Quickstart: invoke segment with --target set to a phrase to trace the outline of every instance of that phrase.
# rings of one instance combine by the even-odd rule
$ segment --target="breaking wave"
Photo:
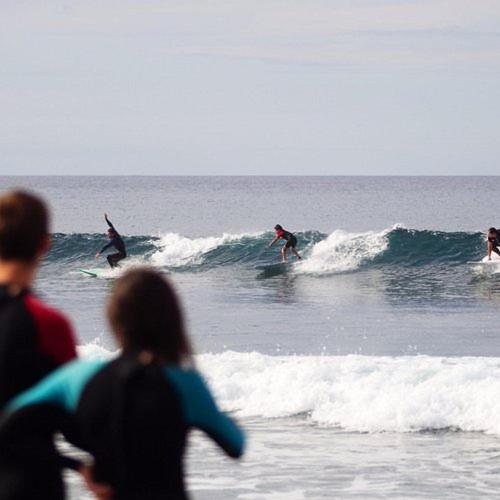
[[[227,351],[219,354],[204,354],[196,356],[196,361],[224,410],[235,412],[238,417],[277,418],[302,418],[312,423],[353,432],[409,432],[439,430],[476,431],[500,435],[500,423],[498,416],[500,409],[500,358],[407,356],[398,357],[349,355],[345,356],[270,356],[255,352],[245,353]],[[80,355],[91,357],[109,357],[115,354],[94,343],[79,347]]]
[[[357,270],[362,268],[390,266],[457,265],[480,259],[485,255],[485,243],[483,233],[449,232],[405,229],[399,225],[385,230],[358,233],[336,230],[329,235],[316,231],[296,232],[299,243],[298,249],[304,256],[303,261],[294,265],[294,270],[299,273],[314,274],[325,274]],[[191,238],[174,233],[168,233],[161,236],[137,236],[125,237],[130,256],[142,262],[157,266],[180,270],[203,270],[220,266],[243,265],[251,267],[273,264],[279,260],[278,248],[268,249],[267,245],[274,234],[262,232]],[[101,234],[54,234],[53,248],[48,259],[49,264],[61,261],[73,263],[83,266],[90,264],[96,252],[105,242]]]

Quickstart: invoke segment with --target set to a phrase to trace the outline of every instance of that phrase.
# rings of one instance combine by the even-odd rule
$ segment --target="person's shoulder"
[[[35,323],[37,330],[38,336],[42,350],[54,358],[56,362],[61,363],[67,362],[76,357],[76,345],[75,338],[71,324],[64,314],[29,293],[24,298],[25,304]]]
[[[29,311],[38,319],[42,319],[47,322],[49,322],[53,326],[58,326],[62,328],[69,329],[71,328],[69,321],[64,314],[55,308],[48,305],[29,292],[24,299],[26,305]]]
[[[92,359],[84,358],[82,359],[75,359],[62,366],[58,371],[67,378],[77,380],[90,378],[109,363],[109,360],[101,359]]]
[[[195,382],[202,382],[203,378],[201,374],[195,368],[191,367],[187,367],[171,365],[169,365],[164,368],[166,374],[171,377],[181,379],[187,380]]]
[[[173,384],[177,388],[182,392],[194,394],[207,391],[208,389],[202,376],[196,369],[191,367],[167,366],[165,369],[165,373],[167,377]]]

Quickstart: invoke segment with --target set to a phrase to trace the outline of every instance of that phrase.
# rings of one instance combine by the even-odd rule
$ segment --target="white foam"
[[[255,353],[226,352],[221,354],[199,356],[199,364],[215,391],[218,400],[225,409],[236,411],[240,416],[272,418],[305,414],[311,421],[322,425],[342,428],[349,431],[372,432],[390,431],[404,432],[428,429],[457,428],[466,431],[483,431],[500,435],[500,358],[449,358],[422,356],[408,357],[330,356],[319,357],[301,356],[276,357]]]
[[[493,275],[500,274],[500,258],[497,254],[493,253],[491,256],[491,260],[488,259],[488,256],[486,256],[480,261],[475,263],[471,263],[474,272],[480,275]]]
[[[380,232],[352,233],[341,230],[337,230],[332,233],[325,239],[314,245],[308,257],[301,262],[297,264],[295,268],[297,272],[311,274],[324,274],[349,271],[359,268],[363,263],[372,259],[387,249],[388,245],[388,240],[387,235],[394,229],[401,226],[397,225],[390,229],[387,229]]]
[[[497,254],[493,252],[492,251],[491,260],[486,255],[481,261],[481,262],[486,263],[491,263],[496,264],[500,263],[500,256]]]
[[[188,238],[175,233],[167,233],[161,237],[159,241],[153,243],[160,248],[150,257],[153,264],[161,266],[178,267],[190,264],[199,264],[203,262],[205,254],[217,248],[222,245],[240,240],[246,237],[252,237],[259,236],[264,233],[223,234],[222,236],[216,237]]]
[[[239,417],[284,418],[300,415],[317,424],[361,432],[408,432],[433,429],[456,429],[500,434],[500,358],[408,356],[394,357],[350,355],[344,356],[270,356],[255,352],[245,353],[227,351],[219,354],[204,354],[196,356],[196,363],[214,391],[218,402],[224,410],[236,412]],[[117,354],[95,343],[79,347],[80,356],[107,359]]]
[[[98,341],[83,345],[79,345],[77,348],[78,354],[81,357],[93,359],[107,359],[111,358],[116,355],[118,351],[111,351],[102,346]]]

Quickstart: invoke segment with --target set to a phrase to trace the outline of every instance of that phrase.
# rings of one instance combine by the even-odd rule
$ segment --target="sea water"
[[[167,272],[183,299],[189,328],[197,353],[197,362],[223,409],[235,416],[248,431],[248,452],[239,464],[228,459],[200,433],[193,433],[187,456],[188,487],[194,499],[435,498],[497,498],[500,491],[500,320],[500,266],[472,266],[486,255],[485,229],[500,224],[490,202],[500,190],[500,177],[2,177],[0,188],[25,187],[46,195],[54,211],[53,246],[36,283],[37,294],[62,309],[74,320],[82,356],[110,357],[117,351],[104,317],[105,301],[115,278],[126,269],[145,263]],[[130,255],[120,270],[109,270],[104,259],[94,260],[94,255],[105,242],[105,211],[125,238]],[[296,234],[303,260],[285,268],[272,268],[279,260],[279,246],[267,249],[277,222]],[[86,498],[77,477],[70,475],[72,498]],[[79,273],[79,268],[97,268],[97,279]]]

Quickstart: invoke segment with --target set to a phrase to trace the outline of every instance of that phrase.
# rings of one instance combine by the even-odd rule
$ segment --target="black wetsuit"
[[[488,240],[491,244],[492,242],[492,251],[496,253],[496,254],[500,256],[500,251],[499,246],[500,248],[500,243],[498,235],[495,237],[488,237]]]
[[[9,400],[38,382],[52,371],[67,362],[76,358],[76,347],[73,333],[70,325],[64,316],[57,311],[47,306],[27,290],[21,291],[15,295],[9,292],[8,287],[0,285],[0,411]]]
[[[27,289],[13,295],[6,286],[0,286],[0,410],[3,410],[9,400],[38,383],[42,378],[77,356],[74,336],[70,325],[63,315],[38,300]],[[64,490],[60,469],[61,465],[75,467],[76,461],[63,459],[57,454],[53,441],[51,431],[47,432],[45,426],[45,413],[27,411],[13,422],[4,415],[2,419],[9,421],[0,433],[0,500],[19,500],[39,498],[63,498]],[[68,436],[66,423],[60,420],[57,427]],[[32,461],[33,453],[39,458],[35,466]],[[10,439],[22,438],[14,444]]]
[[[116,267],[119,261],[127,257],[126,248],[124,242],[122,238],[116,230],[112,224],[106,216],[106,221],[111,230],[114,232],[114,236],[107,244],[103,246],[99,253],[103,253],[107,249],[111,247],[115,247],[118,253],[111,254],[107,256],[107,261],[111,267]]]
[[[184,481],[183,458],[188,430],[195,427],[205,431],[230,457],[238,457],[243,453],[244,437],[242,432],[231,419],[219,411],[200,375],[194,369],[184,369],[177,366],[141,365],[135,355],[129,352],[112,361],[83,360],[70,363],[13,401],[9,408],[13,412],[0,428],[0,448],[2,456],[9,450],[25,450],[28,457],[33,455],[38,440],[32,438],[38,433],[29,427],[34,423],[33,414],[41,413],[45,425],[39,433],[47,436],[47,425],[54,430],[62,423],[77,445],[92,454],[95,460],[94,476],[96,480],[110,484],[114,490],[116,500],[162,499],[183,500],[187,498]],[[31,448],[24,437],[26,431],[31,437]],[[0,499],[9,497],[2,497],[3,483],[0,479]],[[32,460],[33,465],[39,458],[39,452]],[[19,443],[26,443],[26,448],[19,448]],[[27,419],[27,413],[31,413],[32,419]],[[72,419],[74,424],[68,424],[68,419]]]
[[[295,248],[297,244],[297,239],[294,234],[288,231],[281,229],[283,230],[277,230],[276,232],[276,236],[278,237],[286,240],[285,248]]]

